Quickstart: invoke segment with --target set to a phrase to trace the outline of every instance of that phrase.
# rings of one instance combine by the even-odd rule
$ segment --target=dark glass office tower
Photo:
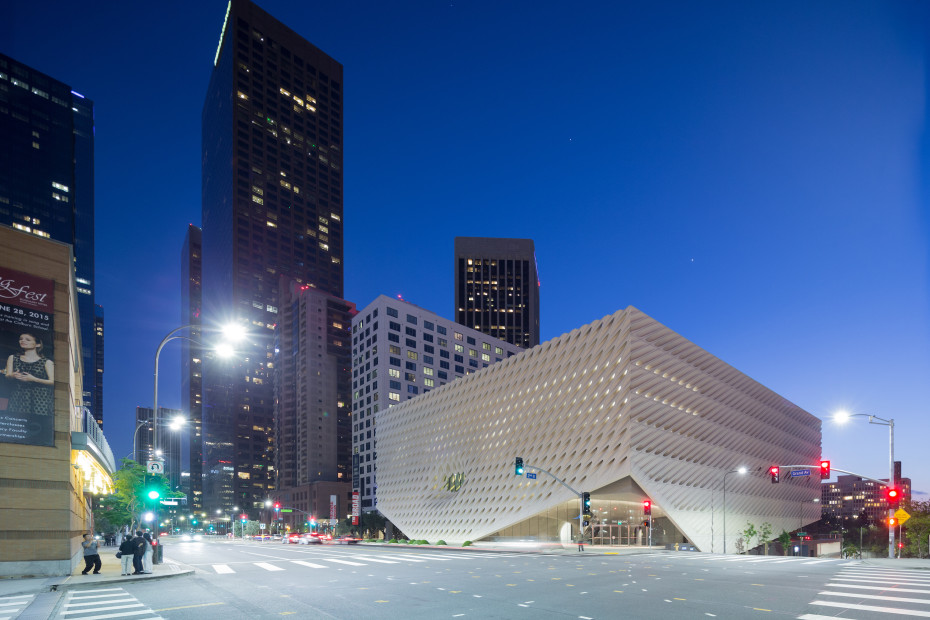
[[[71,244],[73,248],[80,320],[83,371],[83,405],[91,409],[95,419],[102,422],[102,411],[93,411],[96,382],[103,377],[96,369],[95,341],[94,260],[94,131],[93,102],[73,90],[67,85],[0,53],[0,223],[42,237]]]
[[[103,383],[104,361],[104,326],[105,320],[104,309],[100,304],[95,304],[94,331],[95,340],[94,347],[96,381],[94,387],[94,405],[92,409],[96,420],[99,426],[103,428]]]
[[[342,65],[248,0],[233,0],[228,6],[202,114],[203,337],[213,327],[232,319],[246,324],[252,334],[232,363],[204,358],[203,371],[204,508],[208,510],[245,507],[253,516],[272,491],[274,478],[273,411],[273,332],[278,319],[279,279],[280,275],[340,298],[343,293]]]
[[[188,466],[189,476],[188,504],[192,511],[203,511],[203,485],[202,396],[203,350],[198,343],[202,337],[201,322],[202,294],[202,230],[191,223],[186,234],[181,254],[182,270],[182,308],[181,325],[191,325],[190,335],[192,339],[182,339],[181,372],[181,394],[183,410],[187,413],[188,455],[189,462],[182,464]]]
[[[456,322],[523,348],[528,348],[539,344],[539,287],[534,242],[528,239],[456,237],[454,242],[455,262],[454,276],[455,286],[455,312]]]

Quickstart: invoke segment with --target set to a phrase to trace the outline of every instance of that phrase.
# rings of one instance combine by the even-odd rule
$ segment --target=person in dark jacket
[[[144,537],[142,531],[138,530],[135,537],[131,540],[133,551],[133,559],[132,559],[134,570],[133,575],[143,574],[143,568],[142,559],[148,544]]]
[[[130,575],[130,569],[133,565],[134,555],[134,549],[132,539],[127,536],[121,543],[119,549],[121,555],[121,575]]]

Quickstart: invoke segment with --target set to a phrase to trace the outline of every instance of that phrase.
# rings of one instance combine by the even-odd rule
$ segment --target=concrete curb
[[[61,583],[56,584],[52,584],[44,591],[53,592],[61,592],[76,588],[90,588],[124,583],[154,580],[161,580],[190,575],[196,572],[188,569],[171,572],[143,575],[134,575],[114,577],[108,577],[91,581],[89,580],[82,580],[77,576],[73,575],[65,578]]]

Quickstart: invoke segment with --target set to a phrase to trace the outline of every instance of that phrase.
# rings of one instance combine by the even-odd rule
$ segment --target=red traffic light
[[[281,506],[279,502],[275,502],[274,505],[274,509],[275,511],[279,511]]]
[[[770,475],[772,483],[779,483],[779,478],[780,468],[778,465],[774,465],[769,468]]]
[[[829,460],[821,460],[820,464],[821,474],[821,479],[826,479],[830,477],[831,464]]]
[[[642,503],[644,515],[651,515],[651,500],[644,500]]]
[[[885,494],[886,500],[890,508],[896,508],[901,500],[902,493],[898,488],[892,487],[887,487]]]

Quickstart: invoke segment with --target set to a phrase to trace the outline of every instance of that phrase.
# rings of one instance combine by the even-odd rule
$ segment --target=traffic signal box
[[[897,508],[900,502],[902,493],[898,488],[894,487],[886,487],[885,493],[885,497],[889,508]]]
[[[646,516],[650,516],[651,514],[651,500],[647,500],[642,501],[643,510],[643,514]]]
[[[769,469],[770,474],[772,483],[779,483],[780,466],[776,465],[772,465]]]
[[[522,476],[524,473],[524,463],[522,457],[516,457],[515,462],[515,475]]]
[[[829,460],[821,460],[820,464],[821,474],[821,479],[828,479],[830,476],[831,465]]]

